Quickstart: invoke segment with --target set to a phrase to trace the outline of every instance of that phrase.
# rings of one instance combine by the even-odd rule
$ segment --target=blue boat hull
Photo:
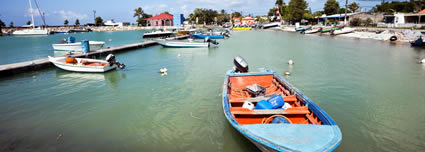
[[[234,73],[233,70],[229,70],[226,75],[223,87],[223,107],[224,113],[227,119],[232,126],[253,143],[262,151],[332,151],[339,145],[342,140],[341,132],[338,126],[330,116],[328,115],[309,99],[303,95],[300,91],[287,82],[274,72],[269,69],[263,69],[263,72],[253,73]],[[322,123],[321,125],[305,124],[239,124],[238,122],[232,114],[230,109],[232,106],[229,102],[229,83],[231,77],[250,76],[257,76],[261,75],[273,75],[275,79],[287,87],[291,89],[298,99],[306,105],[311,112],[315,114]]]
[[[193,37],[197,39],[206,39],[204,38],[209,37],[211,39],[224,39],[224,36],[222,35],[209,35],[197,34],[193,34]]]

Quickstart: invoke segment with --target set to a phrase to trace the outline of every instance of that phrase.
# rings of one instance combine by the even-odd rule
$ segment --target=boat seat
[[[245,103],[243,102],[248,101],[254,103],[258,102],[262,100],[266,100],[272,97],[273,96],[260,96],[262,97],[250,98],[233,98],[230,100],[228,101],[231,103]],[[283,98],[285,102],[296,102],[297,100],[296,96],[294,95],[290,95],[292,96],[284,96]]]
[[[250,110],[246,108],[238,107],[232,107],[230,108],[230,112],[235,115],[265,115],[284,114],[309,114],[310,112],[306,106],[302,106],[304,107],[295,107],[289,108],[285,110],[281,109],[262,110]]]

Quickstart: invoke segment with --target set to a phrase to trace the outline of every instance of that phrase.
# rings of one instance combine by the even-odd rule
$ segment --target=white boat
[[[55,66],[64,70],[78,72],[97,72],[97,73],[101,72],[105,72],[116,69],[118,67],[122,69],[125,68],[125,65],[115,61],[115,56],[111,54],[107,56],[106,60],[89,59],[85,58],[60,57],[54,57],[48,56],[50,62],[52,62]]]
[[[303,34],[312,34],[321,32],[322,28],[318,28],[316,29],[308,30],[300,32]]]
[[[143,34],[143,38],[147,38],[152,37],[150,38],[155,37],[160,37],[169,36],[173,35],[173,32],[171,31],[153,31],[151,32],[147,32]]]
[[[11,34],[16,35],[48,35],[49,33],[49,31],[47,29],[35,28],[34,15],[32,11],[31,12],[32,23],[32,27],[31,29],[27,29],[16,31],[15,31]],[[32,9],[31,0],[29,0],[30,10],[34,10]]]
[[[159,39],[155,40],[157,42],[161,45],[165,47],[170,47],[187,48],[204,48],[209,47],[213,45],[218,45],[219,43],[214,40],[208,39],[207,39],[203,41],[199,41],[191,39],[183,40],[172,40]]]
[[[275,27],[279,27],[280,26],[280,22],[273,22],[271,23],[265,24],[263,25],[263,29],[265,29]]]
[[[345,34],[353,32],[355,30],[352,28],[347,27],[339,30],[335,30],[331,31],[331,34],[334,35]]]
[[[52,44],[54,50],[69,51],[73,51],[80,52],[82,51],[82,47],[81,42],[74,42],[76,43],[72,43],[56,44]],[[90,51],[97,50],[103,47],[105,43],[106,42],[100,41],[89,41],[89,43]]]

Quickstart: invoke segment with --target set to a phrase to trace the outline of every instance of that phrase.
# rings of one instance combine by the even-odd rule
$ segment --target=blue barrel
[[[279,123],[290,124],[290,122],[286,119],[282,117],[278,116],[274,118],[273,119],[271,122],[272,123],[281,124]]]
[[[89,41],[87,40],[82,40],[81,42],[82,52],[87,53],[90,51]]]
[[[273,109],[273,105],[272,105],[268,102],[266,100],[262,100],[257,103],[255,109],[254,107],[255,110],[260,109]]]
[[[275,96],[274,96],[268,99],[267,102],[271,104],[272,105],[272,109],[274,109],[281,108],[285,103],[281,95],[277,95]]]
[[[67,42],[70,43],[75,43],[76,40],[75,37],[70,36],[70,38],[69,36]]]

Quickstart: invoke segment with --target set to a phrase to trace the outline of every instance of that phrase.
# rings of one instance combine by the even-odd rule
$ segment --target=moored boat
[[[162,39],[158,39],[154,41],[158,42],[161,45],[165,47],[169,47],[184,48],[195,48],[206,47],[210,47],[214,45],[214,46],[219,44],[217,41],[209,39],[206,39],[202,41],[195,40],[191,39],[183,40],[170,40]]]
[[[236,27],[232,29],[235,31],[243,31],[250,30],[253,28],[249,27]]]
[[[64,70],[76,72],[91,72],[98,73],[105,72],[116,69],[118,67],[122,69],[125,68],[125,65],[120,63],[115,60],[115,56],[111,54],[109,54],[106,58],[106,60],[89,59],[85,58],[62,57],[54,57],[48,56],[50,62],[52,62],[55,66]]]
[[[222,95],[223,107],[225,116],[230,124],[244,136],[257,146],[262,151],[332,151],[339,145],[342,139],[341,132],[338,126],[330,116],[328,115],[313,102],[305,96],[297,89],[270,69],[263,69],[258,72],[248,73],[248,64],[240,57],[236,57],[234,61],[236,66],[235,70],[229,70],[226,74],[224,82]]]
[[[73,42],[75,43],[70,43],[56,44],[52,44],[53,48],[57,51],[70,51],[81,52],[82,50],[82,46],[81,42]],[[90,51],[97,50],[103,47],[105,43],[106,42],[100,41],[89,41]]]
[[[172,36],[173,34],[173,32],[169,31],[153,31],[151,32],[147,32],[143,34],[143,38],[148,38],[161,37],[165,37]]]
[[[273,22],[271,23],[265,24],[261,27],[264,29],[272,28],[275,27],[279,27],[280,26],[280,22]]]
[[[192,36],[197,39],[204,39],[208,37],[211,39],[224,39],[224,35],[218,35],[204,34],[196,33],[198,34],[193,34]]]
[[[333,30],[339,30],[343,28],[344,28],[345,25],[339,25],[341,26],[337,26],[328,28],[323,28],[321,31],[321,33],[331,32]]]
[[[299,26],[295,28],[295,31],[302,31],[311,30],[312,28],[312,26],[305,27]]]
[[[28,29],[21,30],[15,31],[11,34],[19,36],[34,35],[48,35],[50,33],[47,29],[43,29],[39,27],[37,28],[36,29],[34,19],[34,15],[33,11],[31,11],[31,13],[32,25],[31,23],[32,28]],[[32,7],[31,0],[29,0],[30,11],[31,10],[33,10]]]
[[[349,27],[345,27],[347,28],[343,28],[338,30],[332,30],[331,33],[333,35],[347,34],[348,33],[354,32],[354,29]]]
[[[321,32],[322,28],[316,28],[318,29],[314,29],[303,31],[302,30],[301,34],[312,34]]]

